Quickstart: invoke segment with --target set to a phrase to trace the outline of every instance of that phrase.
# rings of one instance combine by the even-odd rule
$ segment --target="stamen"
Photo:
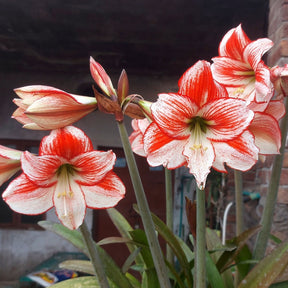
[[[233,93],[234,97],[236,94],[243,94],[244,90],[244,88],[238,88],[234,90]]]
[[[62,164],[58,169],[56,173],[58,177],[58,182],[57,187],[55,192],[57,196],[57,198],[62,198],[63,208],[63,214],[60,216],[64,218],[68,216],[69,214],[67,202],[70,199],[74,197],[74,193],[71,189],[70,179],[71,175],[75,172],[75,170],[73,166],[69,164]]]

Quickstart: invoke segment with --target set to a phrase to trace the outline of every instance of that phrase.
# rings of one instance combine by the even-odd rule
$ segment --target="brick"
[[[283,168],[281,172],[280,183],[280,185],[288,185],[288,170],[287,168]]]
[[[277,198],[277,202],[280,203],[288,204],[288,185],[286,186],[280,186],[278,192]]]
[[[282,167],[284,168],[288,168],[288,152],[286,149],[284,156],[283,163]]]
[[[288,19],[288,3],[286,3],[283,5],[282,6],[280,10],[280,17],[278,17],[282,20],[280,21],[287,21]]]

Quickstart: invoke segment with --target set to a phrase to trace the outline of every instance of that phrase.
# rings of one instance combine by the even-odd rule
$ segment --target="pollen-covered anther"
[[[242,94],[244,93],[244,88],[238,88],[234,90],[233,95]]]
[[[204,151],[207,151],[208,147],[206,147],[201,144],[193,144],[192,148],[191,146],[190,149],[194,151],[200,149]]]
[[[69,196],[71,199],[74,195],[73,191],[70,190],[68,193],[65,191],[61,193],[58,193],[57,198]]]

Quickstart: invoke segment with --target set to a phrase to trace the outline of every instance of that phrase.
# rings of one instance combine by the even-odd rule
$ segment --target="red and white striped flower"
[[[144,137],[144,147],[150,166],[157,166],[162,164],[168,168],[173,169],[186,164],[194,176],[200,188],[204,188],[207,176],[212,167],[225,172],[224,163],[237,170],[248,170],[254,165],[258,158],[258,149],[255,145],[253,135],[248,129],[254,117],[253,111],[248,108],[245,100],[230,98],[225,88],[213,79],[209,63],[204,61],[198,61],[195,65],[186,71],[179,81],[179,93],[160,94],[158,100],[150,106],[153,120],[146,131]]]
[[[116,159],[115,154],[111,151],[106,152],[94,150],[90,139],[86,136],[82,130],[72,126],[68,126],[64,128],[54,130],[47,136],[42,139],[38,157],[26,151],[22,155],[21,159],[23,172],[19,177],[12,181],[3,194],[3,198],[14,211],[24,214],[34,215],[43,213],[55,206],[57,215],[63,225],[71,229],[76,229],[82,224],[86,211],[86,207],[94,209],[103,209],[113,207],[124,197],[125,191],[125,187],[121,181],[112,170]]]
[[[240,25],[239,26],[228,31],[222,40],[219,46],[219,56],[212,59],[213,61],[212,69],[213,75],[217,81],[226,87],[231,97],[243,99],[249,102],[254,101],[261,102],[270,100],[274,92],[273,85],[270,79],[270,70],[261,59],[264,53],[265,53],[273,46],[273,42],[270,39],[266,38],[259,39],[255,41],[251,41],[247,36]]]

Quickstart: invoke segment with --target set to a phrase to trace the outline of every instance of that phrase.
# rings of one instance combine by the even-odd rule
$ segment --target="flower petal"
[[[253,134],[255,138],[255,145],[260,149],[259,153],[264,154],[278,154],[281,146],[281,134],[278,122],[275,118],[270,115],[264,113],[256,112],[253,120],[249,128],[249,129]]]
[[[74,168],[76,170],[74,179],[78,184],[83,185],[91,186],[96,184],[97,182],[102,181],[106,174],[112,170],[116,160],[116,156],[111,150],[106,152],[100,151],[94,151],[83,153],[75,158],[71,159],[70,163]]]
[[[237,27],[230,30],[225,34],[219,46],[219,55],[222,56],[227,56],[235,59],[242,60],[244,48],[252,41],[247,37],[240,24]]]
[[[51,130],[59,128],[70,125],[96,109],[97,105],[95,97],[89,97],[66,94],[49,95],[35,101],[26,109],[25,114],[28,118],[34,122],[43,129]]]
[[[75,127],[71,126],[66,126],[66,127],[51,131],[51,133],[47,136],[42,139],[39,150],[39,155],[43,155],[47,154],[50,155],[57,155],[64,158],[68,160],[73,158],[83,153],[88,152],[93,150],[93,146],[91,141],[85,133],[81,130]]]
[[[180,79],[178,83],[179,87],[179,94],[184,95],[190,97],[193,102],[199,107],[210,101],[220,98],[228,97],[227,93],[224,87],[220,86],[217,82],[214,81],[210,67],[210,63],[203,61],[198,61],[197,63],[186,71]]]
[[[46,187],[44,188],[39,187],[28,180],[28,178],[22,173],[19,177],[12,181],[2,195],[4,199],[13,211],[24,214],[33,215],[41,214],[52,208],[53,204],[52,201],[53,191],[53,187],[49,188]]]
[[[241,87],[249,84],[255,78],[255,74],[253,70],[249,64],[238,60],[226,57],[212,57],[213,64],[211,65],[211,69],[215,78],[215,80],[224,85],[228,87]]]
[[[22,169],[27,178],[36,185],[43,187],[49,187],[55,184],[57,180],[56,179],[56,174],[57,170],[63,163],[59,157],[50,155],[36,156],[27,151],[25,151],[22,156],[21,161],[22,165]]]
[[[0,186],[9,179],[17,172],[21,169],[21,161],[20,163],[21,156],[23,152],[15,149],[13,149],[0,145]]]
[[[186,162],[185,158],[182,153],[184,148],[184,146],[187,140],[176,140],[168,136],[161,131],[155,122],[152,122],[147,129],[144,135],[144,149],[147,153],[147,160],[150,166],[157,166],[162,165],[170,169],[174,169],[179,167],[185,164]]]
[[[57,216],[63,225],[70,229],[77,229],[83,222],[86,212],[86,205],[84,196],[81,187],[71,179],[69,179],[69,187],[66,187],[66,183],[64,183],[59,179],[56,186],[53,201],[55,208]],[[68,188],[68,191],[65,190]]]
[[[273,42],[269,39],[267,38],[263,38],[255,41],[253,41],[246,46],[243,52],[243,60],[251,65],[252,69],[256,70],[258,65],[261,60],[262,56],[273,46]]]
[[[254,139],[253,135],[249,131],[245,131],[242,135],[230,141],[224,142],[214,142],[213,146],[215,150],[216,157],[213,164],[213,168],[221,172],[227,172],[224,166],[224,162],[230,167],[242,171],[246,171],[250,169],[254,165],[258,159],[258,149],[254,143]]]
[[[195,103],[189,98],[176,94],[160,94],[157,101],[151,105],[151,109],[154,120],[156,121],[160,129],[170,136],[177,139],[187,138],[190,134],[189,124],[191,119],[194,117],[199,109]]]
[[[19,88],[14,89],[14,91],[17,95],[18,96],[25,101],[29,101],[28,100],[32,103],[36,100],[43,97],[47,96],[56,95],[70,95],[64,91],[61,90],[50,86],[40,85],[29,85],[31,86],[26,86]]]
[[[206,137],[212,140],[223,141],[231,139],[242,133],[249,125],[253,118],[254,113],[250,110],[248,108],[245,101],[234,99],[228,98],[230,99],[221,99],[211,102],[206,105],[199,111],[198,115],[200,116],[208,122]]]
[[[190,169],[190,173],[194,175],[195,179],[196,179],[197,185],[200,189],[204,189],[205,187],[207,177],[210,172],[211,167],[215,157],[214,149],[210,141],[206,138],[204,134],[200,137],[199,137],[195,143],[195,137],[189,137],[189,141],[186,143],[183,154],[185,155],[187,160],[189,169]]]
[[[94,186],[83,186],[81,187],[85,197],[87,207],[94,209],[98,209],[109,208],[113,207],[124,197],[125,193],[125,187],[119,177],[113,172],[109,172],[101,182]]]
[[[285,106],[283,102],[278,100],[274,100],[269,101],[266,110],[265,108],[265,113],[266,113],[272,116],[278,121],[285,115]]]
[[[150,124],[150,123],[147,118],[143,118],[145,119],[133,119],[131,122],[132,127],[134,131],[133,131],[129,137],[129,142],[130,140],[131,147],[134,153],[140,156],[145,157],[146,157],[146,153],[144,150],[144,134],[147,128]]]
[[[116,94],[115,90],[113,86],[110,78],[102,66],[91,57],[90,58],[90,68],[91,74],[94,80],[105,94],[109,96],[116,95]]]
[[[259,66],[256,71],[256,77],[255,88],[256,96],[255,100],[258,102],[264,102],[262,101],[268,102],[272,97],[274,93],[274,88],[272,83],[270,79],[270,73],[269,68],[264,65],[260,65],[259,63]]]

